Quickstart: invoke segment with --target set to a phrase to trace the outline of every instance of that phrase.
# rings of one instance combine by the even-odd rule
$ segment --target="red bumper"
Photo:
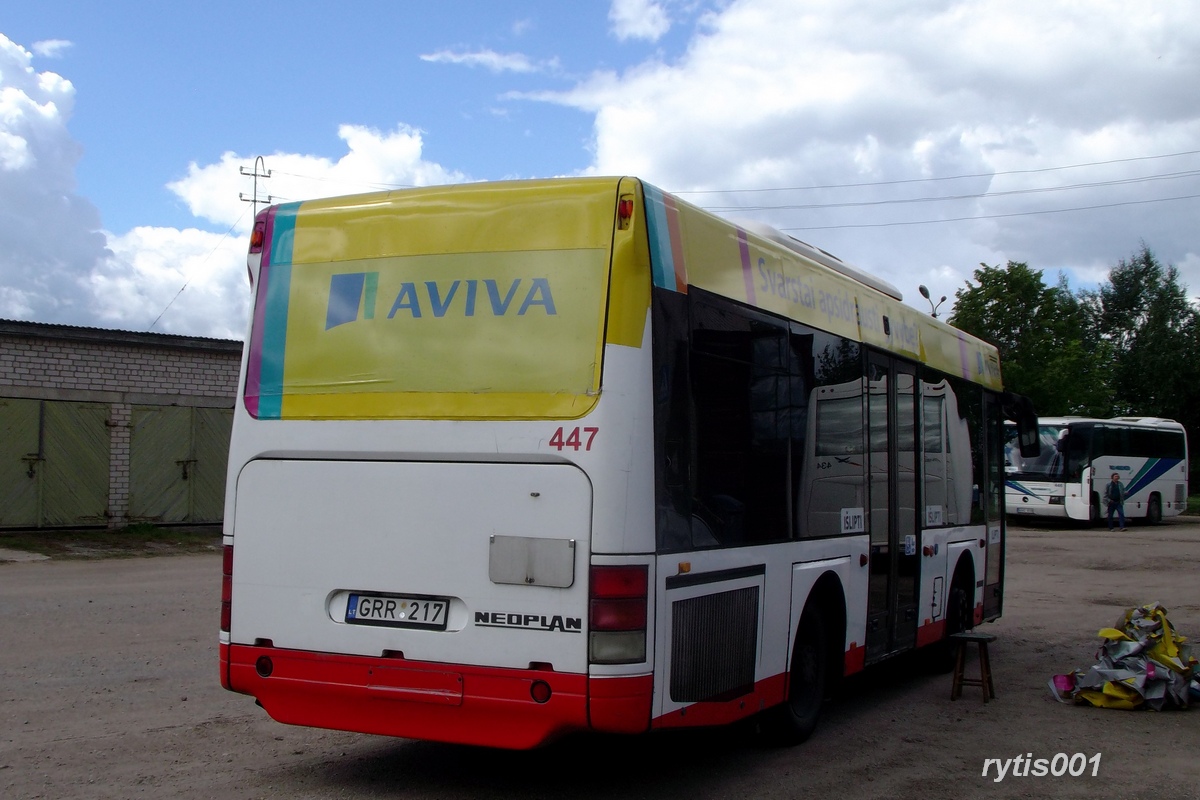
[[[222,686],[257,698],[272,718],[283,723],[410,738],[515,749],[533,748],[567,732],[586,729],[631,733],[649,728],[652,693],[652,675],[629,678],[592,678],[579,674],[419,662],[401,659],[324,654],[273,648],[222,644]],[[550,686],[549,700],[535,701],[533,687],[538,681]]]

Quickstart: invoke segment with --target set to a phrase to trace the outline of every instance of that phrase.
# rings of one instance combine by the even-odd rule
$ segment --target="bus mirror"
[[[1018,438],[1020,453],[1023,458],[1035,458],[1040,455],[1039,428],[1037,415],[1033,405],[1029,398],[1009,392],[1005,392],[1002,398],[1003,414],[1017,424]]]

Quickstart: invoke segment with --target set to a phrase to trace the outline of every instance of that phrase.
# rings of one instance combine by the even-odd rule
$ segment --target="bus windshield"
[[[1068,427],[1060,425],[1039,425],[1039,436],[1040,452],[1038,456],[1030,458],[1022,457],[1017,440],[1017,425],[1009,423],[1005,427],[1005,469],[1008,480],[1036,480],[1047,481],[1062,480],[1065,475],[1069,434]]]

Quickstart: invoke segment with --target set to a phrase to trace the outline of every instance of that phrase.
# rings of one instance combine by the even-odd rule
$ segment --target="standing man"
[[[1113,531],[1113,515],[1115,510],[1118,516],[1121,531],[1126,531],[1126,523],[1123,508],[1125,493],[1120,481],[1119,473],[1113,473],[1110,481],[1105,491],[1105,497],[1107,504],[1107,511],[1108,529]]]

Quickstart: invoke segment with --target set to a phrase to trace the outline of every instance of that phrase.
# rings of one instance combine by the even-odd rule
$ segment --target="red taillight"
[[[643,565],[629,566],[592,566],[591,574],[590,626],[592,630],[609,631],[621,631],[644,630],[646,626],[647,610],[647,567]]]
[[[233,563],[233,545],[226,545],[223,550],[221,605],[221,632],[229,632],[231,628],[232,569]]]
[[[629,227],[634,211],[634,201],[632,196],[626,195],[619,198],[617,208],[617,215],[618,229],[626,231]]]
[[[590,637],[589,655],[592,663],[611,664],[634,663],[644,661],[646,656],[646,633],[648,622],[648,567],[644,565],[617,565],[613,566],[592,566],[590,572],[589,621]]]
[[[270,213],[270,208],[262,212],[256,217],[253,229],[250,235],[250,242],[249,253],[261,253],[263,249],[265,241],[265,231],[268,217]]]
[[[590,626],[592,630],[609,631],[625,631],[640,630],[646,628],[646,616],[647,606],[645,597],[638,599],[626,599],[592,600],[590,610]]]
[[[630,565],[628,566],[592,566],[590,573],[590,590],[592,598],[601,599],[628,598],[647,598],[647,583],[648,571],[646,565]]]

